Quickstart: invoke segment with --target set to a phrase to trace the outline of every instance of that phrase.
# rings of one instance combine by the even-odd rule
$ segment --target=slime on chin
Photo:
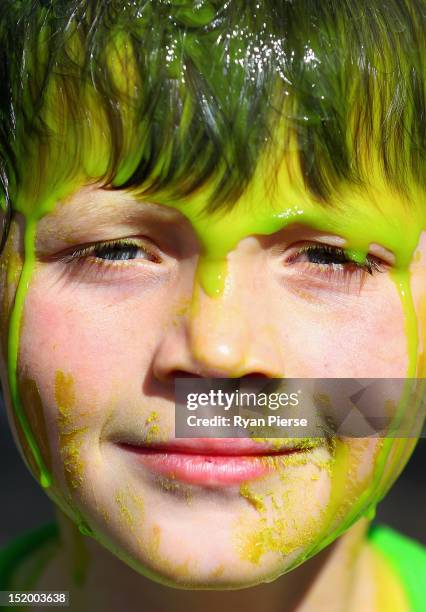
[[[344,213],[339,210],[325,210],[299,196],[301,204],[288,209],[275,211],[261,199],[256,191],[260,184],[255,183],[251,195],[251,203],[260,202],[245,213],[236,208],[222,216],[203,216],[201,197],[179,204],[173,203],[191,222],[204,249],[198,265],[196,281],[212,299],[220,299],[226,279],[226,257],[240,240],[249,235],[271,234],[293,223],[301,223],[323,231],[329,231],[331,224],[334,233],[343,237],[354,259],[362,259],[372,242],[380,244],[394,253],[396,262],[392,277],[399,295],[404,316],[408,361],[407,378],[415,377],[418,345],[417,320],[411,293],[408,267],[417,244],[421,230],[426,224],[419,212],[408,226],[401,207],[395,202],[391,227],[379,212],[361,198],[353,200]],[[37,222],[43,215],[53,210],[56,202],[68,192],[74,193],[76,184],[69,184],[67,189],[43,202],[37,213],[26,215],[25,238],[25,258],[10,319],[8,352],[9,380],[15,414],[25,435],[39,471],[39,479],[42,486],[47,488],[52,486],[52,477],[45,464],[41,453],[22,407],[17,380],[17,364],[19,345],[19,331],[24,304],[35,262],[34,245]],[[382,479],[391,449],[397,441],[383,438],[371,486],[362,495],[346,519],[336,529],[333,525],[336,513],[343,499],[349,456],[345,443],[337,439],[331,472],[331,494],[323,519],[321,535],[313,544],[291,567],[296,566],[323,548],[338,536],[363,513],[374,507],[384,494]],[[397,227],[407,227],[406,238],[402,244]],[[396,453],[392,461],[396,470],[400,454]],[[370,222],[366,223],[361,211],[366,215]]]
[[[344,238],[347,257],[358,263],[363,261],[372,243],[379,244],[395,255],[395,263],[391,276],[399,296],[404,318],[408,363],[406,375],[407,379],[425,374],[417,368],[419,340],[418,324],[410,285],[409,267],[421,233],[426,227],[426,212],[421,210],[422,195],[413,184],[409,185],[412,202],[407,212],[406,200],[385,184],[380,162],[371,160],[367,163],[369,184],[368,193],[353,184],[342,184],[330,207],[323,206],[306,192],[300,166],[296,165],[296,172],[291,172],[284,162],[279,169],[282,201],[278,202],[274,198],[267,196],[263,178],[267,176],[268,163],[266,159],[259,162],[259,170],[234,208],[224,213],[205,213],[205,203],[210,200],[208,190],[195,192],[190,199],[180,199],[163,191],[154,194],[147,188],[147,200],[178,209],[191,223],[203,249],[198,263],[194,292],[200,288],[213,299],[221,299],[227,279],[227,257],[239,242],[247,236],[273,234],[293,224],[301,224],[317,230],[335,234]],[[58,202],[64,201],[82,186],[93,182],[94,178],[107,175],[109,143],[103,128],[104,116],[97,114],[96,96],[82,85],[82,105],[93,111],[81,143],[71,128],[64,141],[51,142],[51,172],[71,153],[84,149],[81,171],[70,179],[68,171],[61,167],[59,180],[46,181],[47,185],[31,193],[32,176],[28,169],[22,190],[16,197],[13,207],[25,217],[24,260],[9,321],[8,340],[8,376],[13,409],[38,471],[37,477],[44,488],[52,487],[53,481],[23,407],[17,377],[20,335],[25,300],[35,266],[35,242],[38,221],[45,215],[53,212]],[[344,498],[349,459],[348,449],[341,440],[336,440],[331,471],[331,494],[323,519],[321,532],[312,545],[295,563],[293,567],[313,555],[343,532],[361,515],[372,511],[385,492],[386,470],[397,471],[404,456],[403,444],[385,437],[381,443],[371,484],[362,494],[343,522],[335,527],[335,518]],[[210,22],[215,12],[208,6],[196,13],[178,9],[177,18],[191,27]],[[128,155],[117,172],[116,185],[123,184],[132,174],[137,155]],[[143,128],[134,123],[131,137],[126,133],[128,151],[132,152],[133,138],[141,140],[135,146],[137,151],[144,147]],[[50,127],[55,126],[55,110],[58,106],[52,89],[47,93],[54,96],[45,110],[45,122]],[[184,104],[181,137],[186,135],[185,115],[189,124],[191,106]],[[130,109],[123,110],[128,129],[135,119]],[[127,86],[121,82],[122,64],[118,63],[117,86]],[[181,67],[170,62],[168,70],[180,75]],[[38,158],[38,151],[28,143],[29,157]],[[167,167],[168,159],[160,159],[155,169]],[[95,535],[81,521],[81,533]],[[253,498],[252,502],[262,511],[262,500]],[[188,34],[185,44],[197,46]],[[144,195],[143,186],[135,196]],[[409,396],[408,389],[400,407]],[[391,467],[388,461],[392,450]],[[116,59],[112,53],[112,66]],[[401,241],[401,228],[405,233]]]

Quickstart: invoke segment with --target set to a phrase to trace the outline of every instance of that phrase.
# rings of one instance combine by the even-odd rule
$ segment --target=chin
[[[142,576],[157,583],[171,588],[183,590],[237,590],[253,587],[265,583],[272,582],[294,567],[294,557],[286,557],[279,553],[266,553],[257,565],[243,560],[215,558],[208,566],[205,562],[205,554],[201,554],[197,559],[197,551],[185,555],[180,559],[175,558],[173,563],[164,559],[154,559],[152,554],[136,556],[133,551],[120,549],[116,546],[103,542],[102,544],[129,566]]]

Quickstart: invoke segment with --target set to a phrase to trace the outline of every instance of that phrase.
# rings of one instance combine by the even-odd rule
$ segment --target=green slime
[[[260,172],[235,206],[226,212],[206,213],[205,206],[208,196],[206,190],[198,192],[186,201],[176,199],[163,192],[146,199],[179,210],[191,223],[203,249],[198,264],[194,292],[200,288],[213,299],[221,299],[227,276],[227,256],[241,240],[248,236],[273,234],[293,224],[301,224],[314,229],[340,236],[345,239],[345,252],[354,262],[362,262],[368,253],[371,244],[378,244],[392,252],[395,260],[391,276],[399,295],[404,317],[408,359],[407,380],[423,374],[417,371],[419,332],[410,284],[409,267],[421,233],[426,226],[426,214],[421,205],[423,194],[412,185],[410,202],[388,188],[383,180],[378,163],[371,165],[370,186],[363,190],[352,185],[343,185],[331,206],[322,206],[304,189],[302,176],[291,176],[285,166],[280,167],[280,201],[265,195],[265,183],[259,177],[268,176],[264,166],[259,162]],[[38,193],[31,198],[20,195],[14,208],[25,217],[24,261],[9,324],[8,349],[8,374],[13,407],[39,471],[38,478],[44,488],[52,487],[53,479],[46,467],[22,405],[17,382],[17,368],[20,330],[25,298],[36,263],[35,246],[37,223],[45,215],[53,211],[57,202],[65,200],[83,185],[94,181],[90,177],[101,176],[106,162],[100,153],[106,145],[97,139],[95,130],[90,150],[80,176],[53,185],[44,193]],[[331,493],[325,516],[321,537],[294,563],[295,567],[330,543],[364,513],[375,506],[385,493],[382,482],[395,439],[384,438],[371,484],[363,493],[346,518],[336,529],[334,525],[336,513],[342,500],[348,466],[348,453],[342,441],[336,440],[336,456],[331,473]],[[402,447],[394,454],[391,467],[397,466],[405,451]],[[93,533],[81,524],[82,533]],[[143,196],[143,191],[134,196]]]

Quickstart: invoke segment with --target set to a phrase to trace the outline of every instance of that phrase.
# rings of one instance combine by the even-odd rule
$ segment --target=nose
[[[230,378],[248,376],[259,376],[271,378],[278,378],[284,376],[280,356],[273,331],[267,320],[267,309],[260,306],[247,291],[241,290],[241,286],[227,286],[222,295],[212,297],[206,294],[200,285],[196,283],[193,291],[192,300],[179,322],[165,331],[154,357],[153,372],[157,379],[164,382],[173,380],[179,376],[199,376],[211,378]]]

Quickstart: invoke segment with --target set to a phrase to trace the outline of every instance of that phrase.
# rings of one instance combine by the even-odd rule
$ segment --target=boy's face
[[[36,223],[35,264],[24,301],[18,351],[17,380],[22,406],[54,484],[46,492],[76,520],[83,520],[105,545],[137,569],[172,584],[218,587],[245,586],[274,578],[336,534],[345,521],[366,513],[391,485],[411,453],[415,440],[339,439],[289,454],[266,473],[224,484],[213,476],[196,484],[184,471],[167,475],[167,446],[173,438],[175,376],[238,377],[254,374],[269,377],[394,378],[424,374],[423,347],[426,322],[426,236],[422,232],[410,264],[410,284],[419,333],[418,344],[413,343],[413,313],[402,298],[404,271],[395,273],[395,256],[384,237],[402,244],[417,221],[392,192],[379,187],[374,197],[358,194],[342,215],[307,202],[307,194],[296,193],[284,171],[278,178],[274,209],[259,184],[243,197],[233,212],[200,224],[195,221],[196,197],[184,207],[141,201],[128,193],[107,191],[97,187],[81,187]],[[17,214],[2,261],[3,322],[10,314],[22,263],[23,217]],[[350,244],[358,230],[368,245],[372,275],[351,262],[343,262],[340,247]],[[2,381],[10,416],[30,466],[31,452],[13,416],[6,361],[7,327],[2,325]],[[95,243],[125,240],[135,244],[83,253],[72,261],[69,254]],[[161,442],[162,450],[153,461],[122,446],[122,442],[145,447]],[[220,256],[196,268],[201,254],[216,249]],[[307,209],[319,215],[322,223],[307,224]],[[392,215],[378,213],[377,202],[385,202]],[[263,235],[280,218],[275,232]]]

